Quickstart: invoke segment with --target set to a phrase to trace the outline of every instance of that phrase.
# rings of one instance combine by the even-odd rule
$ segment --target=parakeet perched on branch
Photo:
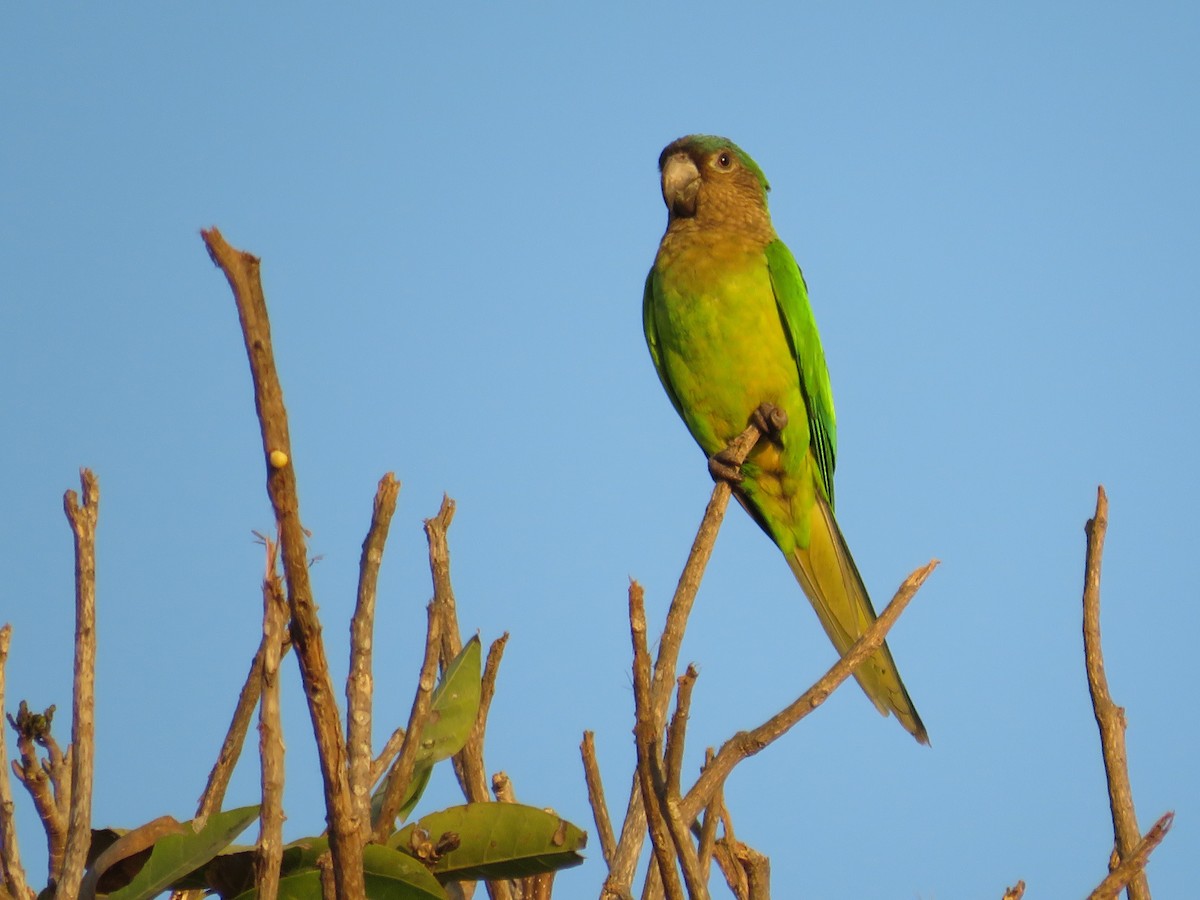
[[[761,169],[745,152],[724,137],[694,135],[678,139],[663,150],[659,160],[662,192],[669,214],[668,224],[645,284],[642,322],[653,363],[671,402],[709,459],[714,475],[731,479],[737,499],[781,550],[838,652],[844,654],[877,616],[834,515],[835,417],[829,378],[804,279],[793,256],[774,231],[767,206],[768,183]],[[923,744],[929,740],[886,644],[856,670],[856,679],[882,714],[892,713]],[[766,433],[739,470],[724,464],[720,452],[753,421]]]

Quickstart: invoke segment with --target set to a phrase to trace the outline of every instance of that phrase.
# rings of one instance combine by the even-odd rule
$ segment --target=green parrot
[[[835,415],[828,372],[802,274],[791,252],[774,232],[767,206],[768,183],[760,167],[736,145],[721,136],[691,135],[672,142],[658,159],[663,197],[669,213],[668,224],[643,290],[643,323],[648,347],[660,380],[677,412],[709,459],[713,476],[729,480],[739,501],[782,552],[838,652],[844,655],[877,616],[834,515]],[[858,668],[855,677],[881,714],[894,713],[905,729],[926,745],[929,738],[885,644]],[[721,451],[753,421],[765,433],[739,470],[725,462]]]

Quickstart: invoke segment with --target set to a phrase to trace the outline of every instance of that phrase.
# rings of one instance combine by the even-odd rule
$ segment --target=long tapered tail
[[[825,630],[840,654],[844,655],[876,618],[869,596],[830,507],[818,494],[810,515],[810,538],[808,547],[785,555],[799,583],[814,607]],[[855,671],[855,676],[863,690],[882,714],[894,713],[904,728],[923,744],[929,744],[927,732],[901,680],[890,651],[885,643]]]

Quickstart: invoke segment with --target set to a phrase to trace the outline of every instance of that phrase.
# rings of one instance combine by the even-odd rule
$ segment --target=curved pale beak
[[[680,152],[669,157],[664,163],[662,169],[662,192],[665,203],[673,217],[692,217],[696,214],[697,199],[701,178],[698,168],[687,154]]]

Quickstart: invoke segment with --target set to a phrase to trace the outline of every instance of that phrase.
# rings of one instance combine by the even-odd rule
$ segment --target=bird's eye
[[[728,151],[723,151],[717,156],[716,160],[718,167],[725,170],[732,168],[733,162],[733,155]]]

